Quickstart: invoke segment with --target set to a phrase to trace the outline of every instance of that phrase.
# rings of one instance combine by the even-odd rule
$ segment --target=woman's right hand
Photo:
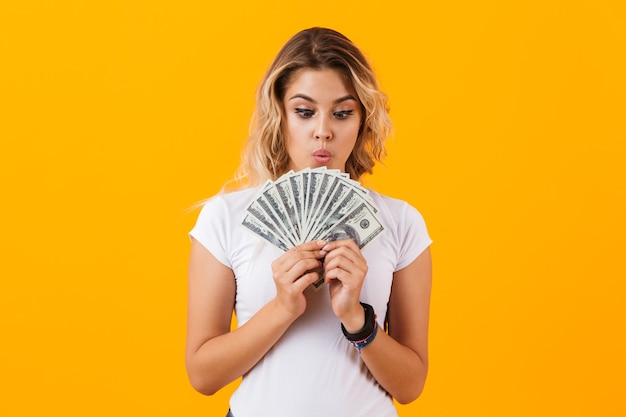
[[[277,292],[275,300],[279,306],[285,310],[287,314],[295,319],[306,311],[306,299],[303,293],[306,288],[320,278],[318,271],[322,266],[322,260],[327,252],[320,250],[325,246],[327,242],[321,241],[312,241],[293,247],[278,258],[271,265]]]

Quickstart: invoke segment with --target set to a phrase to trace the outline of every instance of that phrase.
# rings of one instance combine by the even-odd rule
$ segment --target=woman
[[[323,166],[350,174],[353,181],[370,172],[384,154],[384,143],[391,130],[385,95],[380,92],[371,67],[357,47],[343,35],[330,29],[312,28],[298,33],[283,46],[268,70],[257,93],[257,107],[238,178],[247,181],[243,189],[218,194],[205,204],[193,230],[189,269],[189,301],[186,364],[192,387],[208,396],[243,375],[241,383],[231,399],[231,415],[236,417],[267,416],[397,416],[392,398],[403,404],[415,400],[423,390],[428,366],[427,341],[431,279],[430,241],[422,216],[407,203],[369,191],[385,230],[362,251],[353,239],[306,242],[284,252],[241,228],[241,216],[261,185],[288,172]],[[233,307],[237,315],[238,329],[230,330]],[[310,285],[321,278],[326,285],[317,290]]]

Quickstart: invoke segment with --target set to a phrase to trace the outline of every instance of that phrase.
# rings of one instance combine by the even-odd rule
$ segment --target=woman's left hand
[[[324,280],[328,284],[332,308],[334,313],[341,321],[348,332],[356,332],[364,326],[364,315],[360,300],[361,289],[368,270],[367,263],[356,243],[351,239],[330,242],[321,249],[327,253],[324,262]]]

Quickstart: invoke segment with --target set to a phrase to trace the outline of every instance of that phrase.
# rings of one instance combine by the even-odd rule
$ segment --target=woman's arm
[[[388,334],[379,330],[375,340],[361,350],[361,357],[380,385],[400,403],[408,403],[416,399],[421,393],[425,383],[428,366],[428,317],[430,300],[431,274],[430,250],[428,248],[409,265],[394,274],[388,313]],[[348,332],[353,333],[357,332],[365,325],[365,318],[359,300],[362,285],[368,270],[367,263],[360,250],[351,239],[328,243],[323,249],[328,252],[324,266],[326,283],[328,283],[333,310]]]
[[[426,380],[428,365],[428,330],[432,273],[430,248],[429,247],[410,264],[394,274],[388,314],[388,334],[380,330],[374,341],[362,349],[361,358],[380,385],[400,403],[406,404],[418,398],[422,391]]]
[[[274,279],[277,289],[277,296],[254,315],[246,324],[231,332],[230,328],[236,292],[236,284],[232,270],[220,262],[196,240],[192,239],[188,276],[188,312],[186,354],[186,367],[191,384],[198,391],[206,395],[213,394],[251,369],[277,341],[296,318],[304,312],[307,303],[302,291],[319,278],[317,273],[304,273],[321,266],[320,243],[311,242],[288,251],[272,264]]]
[[[375,339],[361,350],[361,358],[380,385],[400,403],[408,403],[416,399],[421,393],[426,379],[428,360],[428,330],[431,283],[431,259],[429,247],[408,266],[398,271],[394,275],[388,310],[388,334],[379,330]],[[363,309],[359,302],[361,288],[368,270],[367,263],[357,246],[351,239],[329,242],[323,249],[328,252],[324,265],[325,279],[328,284],[333,311],[349,333],[356,333],[364,326],[365,320]]]

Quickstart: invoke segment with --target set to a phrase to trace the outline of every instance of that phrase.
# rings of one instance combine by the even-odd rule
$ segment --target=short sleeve
[[[215,258],[226,266],[232,268],[227,249],[230,235],[231,219],[224,199],[219,196],[214,196],[205,203],[200,212],[195,225],[189,234],[206,248]]]
[[[403,214],[399,220],[399,230],[402,231],[400,247],[400,255],[398,259],[397,270],[404,268],[414,261],[423,251],[431,245],[432,241],[428,233],[424,218],[419,211],[409,204],[405,204]]]

